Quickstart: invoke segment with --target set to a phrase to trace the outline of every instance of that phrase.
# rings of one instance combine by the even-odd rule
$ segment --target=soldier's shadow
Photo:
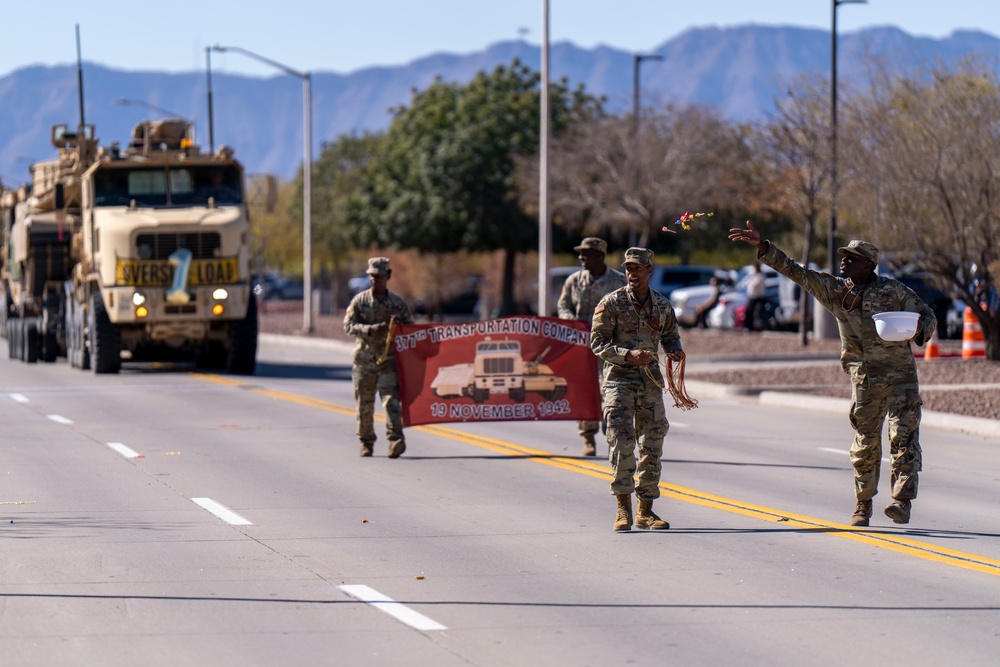
[[[351,382],[352,376],[352,366],[344,365],[278,364],[274,363],[258,362],[256,368],[255,377],[306,380],[330,380]]]

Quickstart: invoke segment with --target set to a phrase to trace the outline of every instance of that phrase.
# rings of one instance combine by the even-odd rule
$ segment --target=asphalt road
[[[732,399],[704,398],[695,412],[671,409],[658,514],[672,522],[671,531],[614,533],[607,461],[581,458],[574,423],[445,425],[409,429],[406,455],[389,461],[382,437],[372,459],[360,459],[354,434],[349,358],[341,349],[264,345],[258,375],[248,378],[197,374],[186,368],[130,368],[116,376],[95,376],[59,364],[30,366],[0,358],[0,555],[0,665],[17,665],[733,665],[993,665],[1000,650],[1000,450],[995,439],[924,428],[925,470],[910,526],[895,526],[880,511],[888,501],[886,474],[870,531],[844,526],[853,508],[852,476],[846,451],[852,436],[845,416]]]

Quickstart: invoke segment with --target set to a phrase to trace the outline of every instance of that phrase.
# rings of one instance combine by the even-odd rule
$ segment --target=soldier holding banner
[[[659,367],[658,351],[661,344],[667,357],[676,362],[684,361],[676,318],[669,300],[648,287],[653,265],[653,251],[636,247],[627,249],[624,264],[627,285],[605,296],[595,308],[591,336],[591,348],[604,363],[604,409],[613,475],[611,491],[616,497],[618,506],[614,530],[625,531],[631,529],[633,516],[631,496],[634,491],[639,500],[635,521],[636,528],[662,530],[670,525],[652,512],[653,501],[658,498],[663,440],[669,428],[663,396],[665,382]],[[638,463],[635,454],[636,445],[640,451]]]
[[[583,268],[569,276],[563,286],[558,305],[559,318],[592,322],[595,307],[603,296],[626,285],[626,279],[623,273],[607,266],[605,262],[607,243],[602,238],[586,237],[573,249],[579,253],[578,257]],[[597,421],[582,420],[577,422],[578,430],[584,441],[583,456],[596,456],[596,435],[601,423]],[[599,386],[602,382],[603,363],[598,358]]]
[[[371,287],[355,296],[347,308],[344,324],[345,331],[356,338],[353,360],[352,379],[356,403],[357,435],[361,443],[360,456],[371,457],[376,437],[373,424],[375,393],[380,395],[386,414],[386,431],[389,444],[388,458],[398,458],[405,450],[399,384],[392,341],[392,330],[396,324],[413,324],[413,319],[409,308],[401,296],[387,290],[387,283],[391,275],[390,260],[385,257],[373,257],[368,260],[368,274]]]

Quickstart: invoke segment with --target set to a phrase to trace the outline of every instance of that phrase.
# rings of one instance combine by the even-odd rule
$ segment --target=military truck
[[[548,348],[534,361],[523,361],[520,342],[515,340],[493,341],[490,337],[476,343],[476,355],[473,363],[459,364],[440,368],[431,384],[432,391],[437,397],[446,398],[468,397],[477,403],[483,403],[493,394],[504,394],[517,403],[525,402],[527,392],[536,392],[547,400],[559,400],[566,394],[567,384],[564,378],[555,376],[551,368],[540,362],[547,353]]]
[[[0,287],[10,357],[32,362],[66,356],[72,366],[100,373],[118,373],[123,360],[152,361],[194,358],[199,366],[248,375],[255,370],[258,330],[257,305],[251,289],[249,226],[245,203],[243,170],[228,146],[212,154],[203,154],[193,140],[191,123],[180,118],[139,122],[124,150],[116,143],[99,148],[92,125],[83,125],[71,133],[66,125],[53,126],[51,139],[59,158],[31,165],[31,184],[5,193],[0,203],[3,250]]]

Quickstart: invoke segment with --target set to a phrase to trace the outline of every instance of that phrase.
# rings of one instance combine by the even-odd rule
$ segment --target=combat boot
[[[909,522],[911,509],[911,501],[907,499],[897,499],[885,508],[884,513],[888,517],[896,524],[906,524]]]
[[[670,529],[669,523],[659,518],[652,510],[653,501],[645,499],[638,499],[638,509],[635,523],[637,528],[643,529],[662,530]]]
[[[592,457],[596,456],[596,445],[595,436],[592,434],[588,434],[584,436],[584,442],[582,455]]]
[[[390,444],[388,454],[388,458],[394,459],[397,458],[404,453],[406,448],[405,441],[401,440]]]
[[[873,504],[871,500],[859,500],[856,505],[854,512],[851,517],[850,521],[850,525],[855,526],[860,526],[865,527],[869,526],[869,520],[872,514],[872,506]]]
[[[633,519],[632,514],[632,507],[631,494],[616,494],[617,506],[617,513],[614,528],[615,531],[627,531],[631,529]]]
[[[362,457],[371,457],[373,454],[373,444],[369,443],[361,442],[360,455]]]

